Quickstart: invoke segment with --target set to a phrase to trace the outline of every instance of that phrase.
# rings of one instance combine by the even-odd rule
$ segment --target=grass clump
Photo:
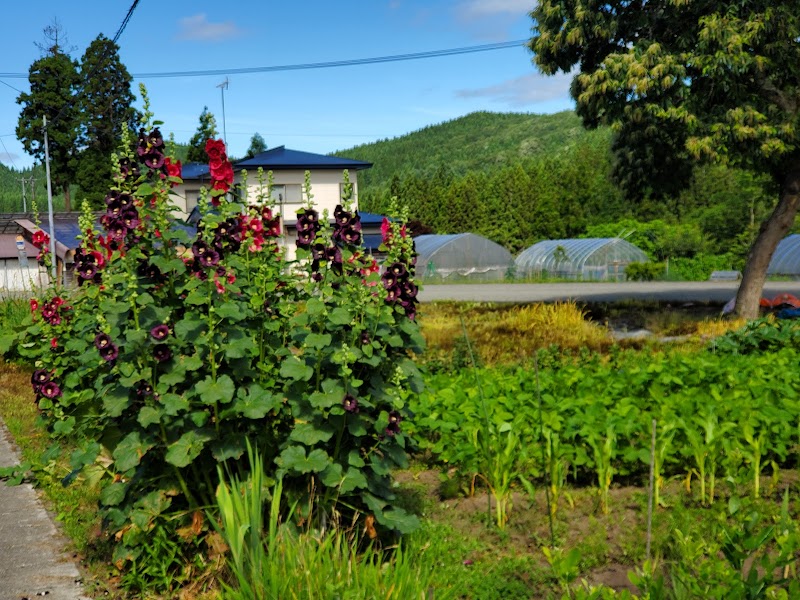
[[[463,318],[470,342],[477,353],[480,363],[487,366],[516,363],[523,357],[529,356],[539,349],[554,346],[570,350],[581,348],[598,351],[608,348],[612,341],[606,328],[585,319],[586,313],[575,302],[544,303],[513,305],[490,303],[470,303],[436,302],[420,306],[419,322],[431,356],[453,355],[456,361],[464,335],[461,322]]]

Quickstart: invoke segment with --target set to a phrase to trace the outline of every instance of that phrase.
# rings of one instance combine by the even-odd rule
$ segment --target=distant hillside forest
[[[503,114],[480,112],[392,139],[338,151],[335,155],[372,162],[373,168],[359,173],[359,204],[363,211],[385,213],[393,195],[407,204],[419,230],[440,233],[473,232],[487,237],[516,252],[540,240],[624,233],[649,252],[654,260],[703,258],[704,268],[713,263],[721,268],[740,267],[759,224],[771,208],[777,193],[768,177],[721,166],[698,167],[686,190],[677,196],[660,199],[645,197],[635,202],[625,200],[611,176],[613,160],[610,129],[584,130],[575,112],[563,112],[551,115]]]
[[[20,170],[12,169],[0,163],[0,213],[23,213],[22,186],[21,178],[26,180],[25,185],[27,210],[31,211],[31,202],[34,197],[39,210],[43,215],[47,210],[47,187],[44,167],[38,165],[32,168]],[[63,210],[64,206],[63,194],[57,193],[54,189],[54,210],[59,211]]]

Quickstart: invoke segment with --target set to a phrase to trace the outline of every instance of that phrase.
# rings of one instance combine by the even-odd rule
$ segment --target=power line
[[[113,39],[114,43],[116,43],[127,26],[129,21],[133,14],[140,0],[134,0],[118,30]]]
[[[0,83],[20,93],[23,93],[23,91],[9,84],[1,79],[0,78]]]
[[[6,155],[11,162],[14,169],[17,170],[16,164],[15,163],[10,152],[9,153],[7,149],[4,142],[0,136],[0,143],[2,146],[4,150]]]
[[[316,69],[407,61],[447,56],[452,56],[519,47],[528,40],[516,40],[512,41],[481,45],[394,55],[335,61],[254,67],[206,70],[140,73],[131,74],[134,79],[212,76],[239,74]],[[18,73],[0,73],[0,77],[8,79],[12,78],[27,77],[27,75]]]

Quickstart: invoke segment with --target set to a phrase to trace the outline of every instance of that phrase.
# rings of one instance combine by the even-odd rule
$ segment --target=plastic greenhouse
[[[767,275],[777,275],[790,276],[800,278],[800,234],[794,234],[786,237],[779,242],[775,250],[767,271]]]
[[[515,261],[516,276],[520,278],[535,278],[550,277],[589,280],[624,280],[627,265],[634,262],[649,262],[648,257],[641,249],[621,238],[586,238],[578,239],[546,240],[529,247],[518,255]]]
[[[511,271],[515,261],[510,252],[498,244],[484,237],[470,233],[447,235],[422,235],[414,238],[417,254],[416,273],[419,278],[429,281],[440,279],[463,279],[485,281],[504,279]]]

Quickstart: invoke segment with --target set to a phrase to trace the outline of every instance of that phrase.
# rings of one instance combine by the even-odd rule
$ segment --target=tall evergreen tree
[[[65,198],[65,209],[70,210],[70,185],[74,179],[76,164],[79,111],[73,100],[80,81],[77,63],[66,54],[63,45],[64,35],[57,23],[44,30],[46,42],[39,46],[45,54],[30,65],[29,72],[30,93],[22,92],[16,102],[22,106],[16,130],[16,134],[26,152],[41,161],[45,160],[45,149],[43,127],[43,119],[46,115],[52,181],[56,188],[63,190]]]
[[[214,115],[209,110],[205,105],[199,119],[199,125],[196,132],[189,141],[189,147],[187,157],[187,162],[202,163],[207,162],[207,156],[205,150],[206,140],[218,137],[218,132]]]
[[[256,132],[251,138],[250,145],[247,151],[245,158],[251,158],[267,150],[267,145],[264,139],[260,134],[261,133]]]
[[[108,190],[111,180],[111,154],[116,150],[123,128],[134,128],[138,115],[133,106],[135,97],[131,90],[132,77],[120,59],[118,45],[101,34],[91,43],[82,57],[80,71],[83,88],[78,100],[81,113],[81,126],[78,142],[81,149],[76,174],[76,180],[82,192],[91,203],[99,204]]]

